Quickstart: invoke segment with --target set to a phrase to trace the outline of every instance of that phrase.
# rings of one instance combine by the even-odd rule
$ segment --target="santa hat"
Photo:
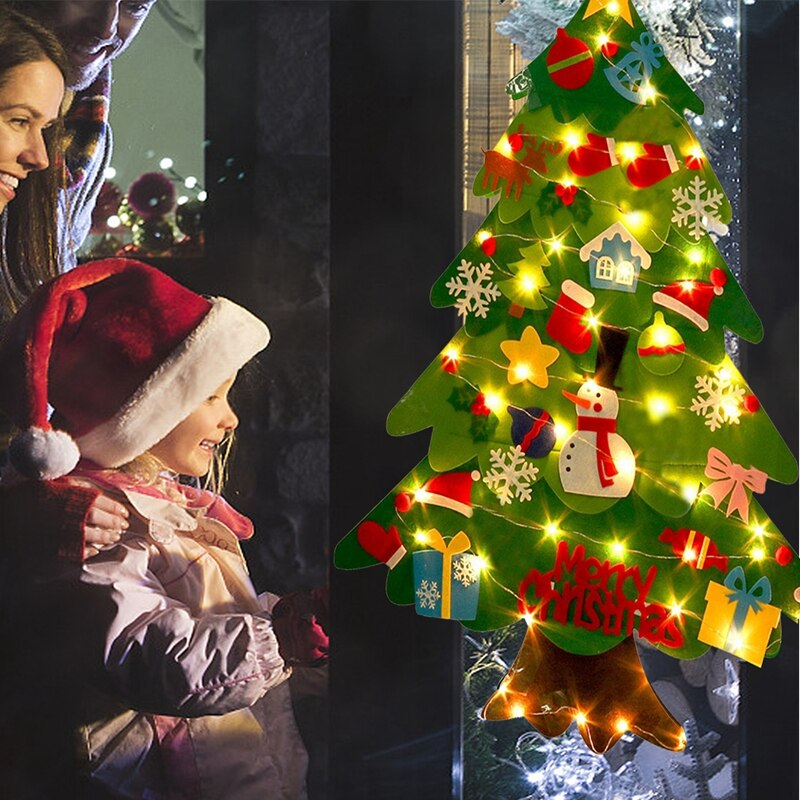
[[[38,288],[7,328],[0,349],[0,408],[24,431],[11,442],[9,453],[12,464],[20,474],[37,479],[52,479],[68,473],[82,456],[106,468],[121,466],[157,443],[214,391],[270,341],[268,328],[249,312],[225,298],[202,298],[151,266],[133,260],[109,259],[82,265]],[[48,403],[53,407],[52,425],[48,417]]]
[[[714,268],[710,275],[711,283],[690,280],[677,282],[667,286],[653,294],[653,301],[679,314],[692,322],[703,332],[708,330],[709,324],[707,319],[711,303],[714,297],[722,294],[728,278],[722,269]]]
[[[455,511],[467,517],[471,517],[473,513],[471,497],[473,482],[480,478],[480,472],[452,472],[439,475],[426,482],[423,487],[412,496],[406,493],[399,494],[395,499],[395,506],[399,512],[408,511],[411,507],[413,500],[430,505],[434,505]]]

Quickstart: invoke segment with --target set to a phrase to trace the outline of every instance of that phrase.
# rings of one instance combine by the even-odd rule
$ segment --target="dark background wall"
[[[426,435],[393,440],[385,432],[385,416],[453,332],[454,318],[427,305],[427,290],[458,249],[460,133],[460,5],[449,0],[297,2],[208,2],[208,116],[207,183],[211,186],[208,255],[202,262],[175,268],[195,288],[227,294],[260,312],[273,328],[274,341],[264,357],[257,387],[239,400],[245,427],[232,486],[232,501],[255,518],[260,537],[247,552],[257,586],[280,591],[308,588],[325,580],[329,550],[427,450]],[[460,635],[456,625],[419,618],[388,603],[383,595],[383,572],[331,573],[333,645],[330,716],[319,701],[306,735],[330,736],[329,797],[344,800],[446,800],[459,783]],[[745,262],[751,300],[766,324],[765,342],[745,352],[744,374],[788,441],[797,442],[797,3],[761,0],[746,7],[747,105]],[[797,637],[795,627],[786,623],[782,656],[760,670],[746,669],[744,722],[747,750],[747,798],[797,797]],[[791,539],[797,532],[797,488],[769,484],[764,506]]]

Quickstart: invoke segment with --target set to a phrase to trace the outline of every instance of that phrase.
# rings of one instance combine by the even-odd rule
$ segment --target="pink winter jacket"
[[[161,478],[156,486],[142,486],[121,473],[84,470],[77,475],[128,505],[131,527],[116,544],[83,564],[80,582],[107,613],[102,661],[107,685],[89,695],[86,723],[79,730],[81,755],[92,778],[124,797],[158,800],[234,798],[238,800],[302,800],[305,796],[306,754],[297,730],[286,680],[291,672],[281,659],[269,616],[270,601],[256,595],[238,541],[252,535],[252,523],[215,495]]]

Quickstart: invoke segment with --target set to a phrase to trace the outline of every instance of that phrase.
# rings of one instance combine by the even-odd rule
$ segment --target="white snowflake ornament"
[[[698,242],[706,232],[721,235],[727,235],[728,229],[719,216],[720,207],[725,198],[723,193],[717,189],[709,189],[705,181],[696,175],[687,186],[673,189],[673,200],[675,204],[675,209],[671,221],[676,224],[679,228],[688,227],[688,233]]]
[[[423,579],[420,583],[420,585],[416,592],[416,594],[419,599],[419,604],[420,608],[433,610],[441,596],[437,582]]]
[[[453,560],[453,570],[452,579],[467,587],[478,581],[479,573],[474,558],[467,556],[461,556]]]
[[[517,446],[506,451],[499,449],[489,451],[492,468],[483,476],[483,481],[494,491],[502,505],[507,505],[517,498],[521,502],[530,500],[532,492],[532,484],[536,481],[539,470],[526,457],[521,447]]]
[[[474,313],[475,317],[486,318],[491,302],[501,297],[501,291],[492,281],[493,270],[489,262],[476,266],[463,258],[458,268],[458,277],[452,278],[445,284],[449,294],[456,298],[456,306],[459,316],[465,319],[468,313]]]
[[[735,382],[729,370],[724,367],[716,370],[713,374],[702,376],[697,376],[695,387],[698,391],[698,395],[693,399],[690,409],[698,415],[705,417],[705,423],[712,432],[727,424],[738,424],[742,413],[742,401],[746,393],[746,389]]]

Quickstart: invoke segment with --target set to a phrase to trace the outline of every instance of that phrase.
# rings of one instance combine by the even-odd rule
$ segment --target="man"
[[[77,263],[77,251],[89,233],[92,215],[112,152],[112,136],[108,122],[111,76],[111,61],[126,50],[136,36],[156,0],[10,0],[9,5],[38,20],[56,34],[67,52],[71,68],[67,86],[75,93],[65,118],[67,187],[60,201],[59,238],[62,269],[69,269]]]

